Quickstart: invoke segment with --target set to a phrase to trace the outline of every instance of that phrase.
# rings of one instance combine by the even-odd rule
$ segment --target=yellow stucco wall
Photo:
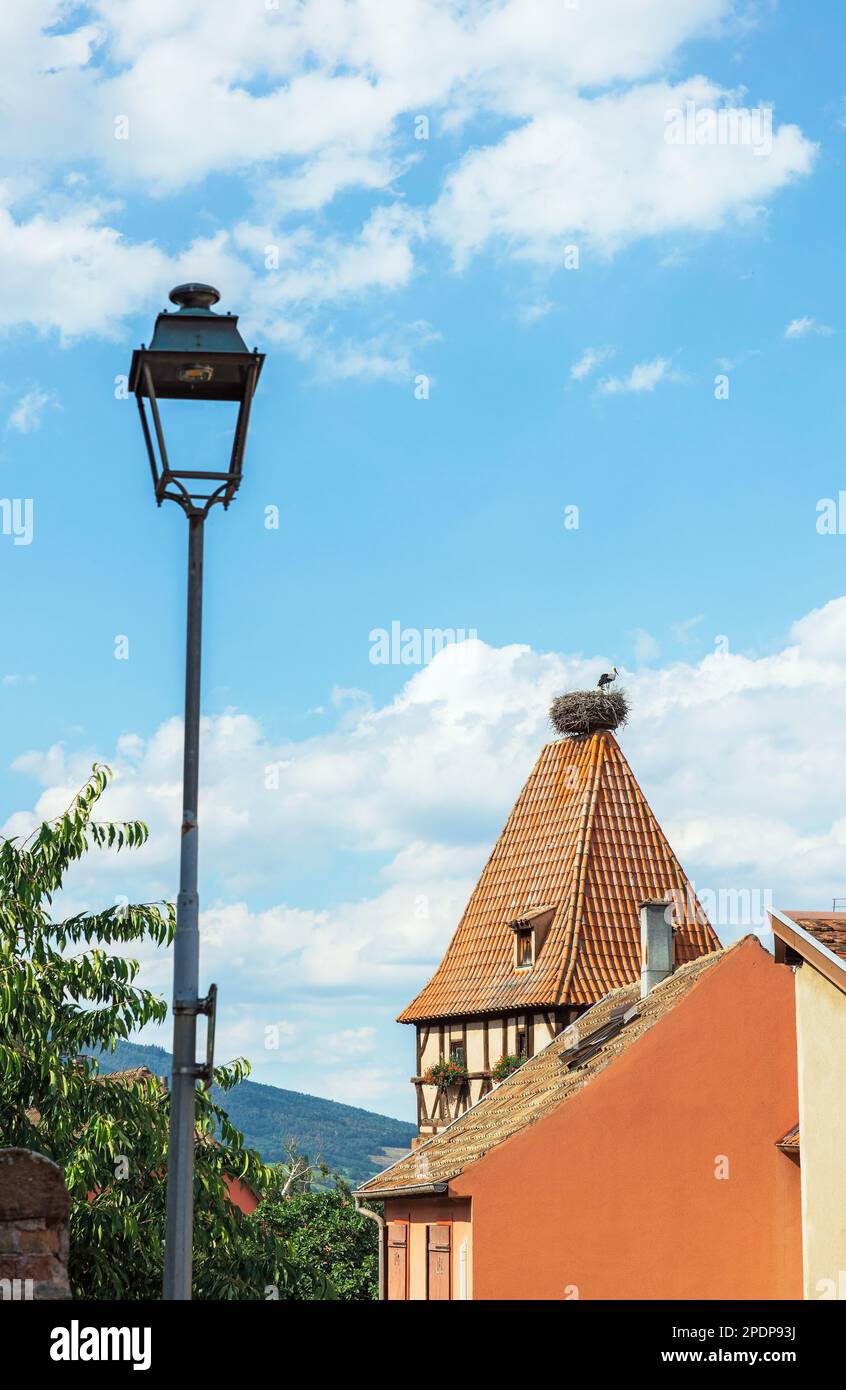
[[[836,988],[808,962],[798,969],[796,977],[797,1024],[805,1298],[846,1300],[846,995]]]

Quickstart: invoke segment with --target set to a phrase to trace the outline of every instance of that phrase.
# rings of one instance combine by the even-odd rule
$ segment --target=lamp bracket
[[[173,1001],[173,1014],[194,1015],[205,1014],[208,1018],[206,1041],[206,1059],[204,1063],[196,1063],[181,1067],[174,1067],[174,1074],[194,1077],[203,1081],[206,1089],[210,1089],[213,1081],[215,1029],[217,1004],[217,985],[213,983],[209,988],[208,996],[191,1001]]]

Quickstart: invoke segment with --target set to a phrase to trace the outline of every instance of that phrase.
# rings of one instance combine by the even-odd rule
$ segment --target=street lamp
[[[128,388],[136,395],[157,504],[173,499],[185,510],[189,525],[187,632],[180,879],[174,947],[173,1060],[167,1178],[166,1244],[163,1295],[165,1300],[191,1300],[195,1110],[195,1089],[198,1078],[211,1085],[216,987],[204,998],[199,998],[198,859],[198,799],[203,543],[205,517],[216,502],[228,509],[239,488],[252,399],[265,356],[257,351],[249,352],[237,326],[237,316],[214,312],[220,293],[209,285],[194,283],[177,286],[169,296],[179,311],[158,314],[151,344],[133,352]],[[238,403],[227,471],[185,468],[169,458],[159,402],[166,400]],[[196,1021],[199,1013],[208,1014],[207,1056],[205,1065],[196,1062]]]

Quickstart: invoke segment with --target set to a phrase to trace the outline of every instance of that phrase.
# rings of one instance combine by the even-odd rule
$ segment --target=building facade
[[[795,1119],[797,1076],[793,975],[750,936],[730,948],[689,961],[649,988],[649,979],[613,991],[454,1123],[359,1189],[357,1198],[384,1201],[386,1278],[383,1295],[392,1300],[590,1300],[797,1299],[802,1297],[802,1229],[799,1169],[779,1143]]]
[[[795,999],[798,1058],[797,1125],[790,1131],[783,1146],[799,1165],[801,1174],[804,1281],[804,1297],[813,1300],[846,1300],[846,914],[802,911],[778,912],[771,912],[776,959],[792,967],[795,975]]]

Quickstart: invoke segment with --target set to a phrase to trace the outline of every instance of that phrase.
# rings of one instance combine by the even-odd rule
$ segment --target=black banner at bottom
[[[46,1303],[0,1301],[0,1328],[6,1384],[12,1384],[17,1357],[28,1373],[59,1383],[69,1375],[193,1373],[215,1380],[232,1373],[255,1378],[261,1368],[292,1369],[290,1357],[313,1363],[315,1373],[341,1357],[350,1373],[406,1381],[438,1369],[453,1379],[463,1362],[475,1381],[486,1365],[499,1374],[513,1364],[524,1368],[550,1366],[569,1375],[591,1367],[604,1370],[670,1370],[683,1378],[691,1369],[740,1365],[765,1374],[773,1366],[807,1372],[835,1362],[844,1331],[843,1307],[835,1303],[745,1303],[567,1302],[563,1305],[469,1303],[442,1313],[419,1304],[339,1303]],[[403,1341],[408,1358],[396,1360],[396,1337],[413,1332],[414,1341]],[[390,1363],[380,1358],[391,1347]]]

